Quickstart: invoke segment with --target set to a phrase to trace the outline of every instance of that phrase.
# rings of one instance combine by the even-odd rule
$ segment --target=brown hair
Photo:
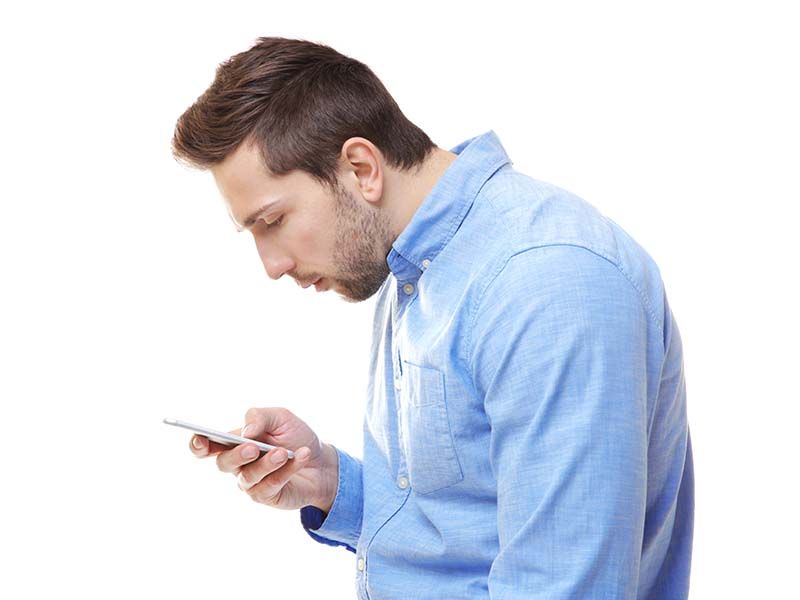
[[[248,50],[233,56],[218,66],[215,78],[211,85],[177,121],[172,142],[173,153],[177,160],[195,168],[206,169],[221,162],[244,141],[254,142],[260,151],[264,165],[275,177],[299,169],[330,185],[335,185],[337,167],[342,145],[349,137],[358,136],[368,139],[379,149],[390,166],[407,170],[423,161],[435,146],[426,134],[407,119],[379,79],[367,66],[328,47],[307,41],[263,36]]]

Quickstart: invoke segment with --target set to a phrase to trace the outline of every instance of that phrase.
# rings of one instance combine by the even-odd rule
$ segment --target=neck
[[[388,204],[392,206],[392,223],[394,238],[398,237],[411,220],[414,214],[452,162],[457,158],[456,154],[436,147],[425,161],[417,169],[407,172],[393,171],[390,177]]]

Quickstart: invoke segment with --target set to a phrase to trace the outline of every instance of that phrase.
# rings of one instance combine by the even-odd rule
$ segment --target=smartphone
[[[262,454],[276,447],[259,441],[246,438],[236,435],[215,430],[175,419],[166,418],[162,420],[166,424],[183,428],[205,437],[212,441],[228,446],[234,446],[245,443],[253,443],[261,450]],[[294,457],[294,453],[287,450],[289,460]]]

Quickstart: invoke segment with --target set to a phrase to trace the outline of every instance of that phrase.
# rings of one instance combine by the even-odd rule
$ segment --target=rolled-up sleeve
[[[564,245],[527,249],[510,258],[486,287],[476,305],[471,336],[468,341],[468,360],[475,386],[483,398],[491,429],[491,466],[497,482],[497,523],[500,549],[490,571],[489,588],[492,599],[635,598],[645,519],[647,483],[647,337],[649,313],[637,290],[614,263],[581,247]]]

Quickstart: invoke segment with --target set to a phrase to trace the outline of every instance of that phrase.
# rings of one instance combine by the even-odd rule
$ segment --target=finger
[[[245,490],[253,500],[264,503],[269,503],[294,476],[307,465],[311,453],[307,450],[299,449],[295,454],[295,458],[287,462],[281,467],[273,471],[267,475],[257,483]]]
[[[262,481],[265,477],[279,469],[288,461],[288,455],[286,450],[282,448],[275,448],[257,460],[241,468],[239,474],[239,488],[245,491]]]
[[[210,440],[204,436],[196,434],[190,439],[190,449],[195,456],[200,457],[206,457],[215,456],[222,452],[230,449],[230,446],[217,443]],[[228,432],[236,435],[240,435],[240,430],[238,429]]]
[[[208,456],[210,443],[208,439],[203,436],[193,435],[190,440],[190,449],[193,454],[198,457],[203,457]]]
[[[250,408],[245,415],[245,425],[242,430],[242,436],[252,439],[261,439],[265,441],[274,441],[261,436],[268,436],[273,437],[280,434],[290,420],[292,415],[286,408]]]
[[[220,453],[217,457],[217,465],[220,471],[237,474],[242,466],[257,460],[260,454],[259,448],[255,444],[247,443],[226,450]]]
[[[201,458],[206,457],[215,456],[224,451],[230,449],[230,446],[223,445],[209,440],[205,436],[195,435],[190,440],[190,449],[194,455]]]

